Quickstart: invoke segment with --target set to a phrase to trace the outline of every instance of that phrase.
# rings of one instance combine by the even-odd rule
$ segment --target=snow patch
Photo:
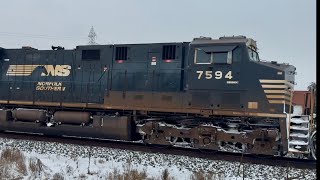
[[[242,179],[243,173],[246,179],[278,179],[287,177],[287,171],[289,177],[299,177],[303,179],[316,179],[316,170],[307,170],[292,168],[269,166],[265,165],[223,161],[219,160],[210,160],[198,158],[183,156],[154,153],[141,152],[101,147],[82,146],[69,144],[64,144],[53,142],[45,142],[0,138],[0,153],[6,148],[15,148],[22,151],[26,158],[26,162],[32,158],[38,158],[43,163],[45,167],[42,174],[35,178],[28,169],[27,175],[23,176],[23,179],[43,179],[47,176],[50,180],[56,174],[60,174],[66,179],[104,179],[116,169],[122,172],[128,167],[142,171],[146,170],[148,178],[158,179],[162,174],[163,170],[168,169],[170,175],[177,179],[189,179],[192,174],[199,171],[215,173],[215,179]]]

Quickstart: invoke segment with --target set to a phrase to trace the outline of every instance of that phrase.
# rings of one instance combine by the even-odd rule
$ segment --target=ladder
[[[309,117],[308,115],[291,115],[291,116],[288,123],[289,123],[289,127],[288,132],[289,136],[288,137],[288,143],[289,149],[288,147],[289,152],[296,154],[304,155],[308,155],[310,153],[309,142],[310,135],[311,131]]]

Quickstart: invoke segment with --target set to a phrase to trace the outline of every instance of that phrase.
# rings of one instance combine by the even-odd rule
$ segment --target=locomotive
[[[256,41],[243,35],[214,39],[206,37],[195,38],[190,42],[182,42],[138,44],[82,45],[72,49],[65,49],[61,47],[52,47],[52,50],[38,50],[31,47],[24,47],[20,49],[8,49],[0,48],[0,130],[8,132],[20,132],[54,136],[65,136],[134,141],[141,141],[147,144],[190,147],[191,148],[281,156],[291,153],[315,158],[315,134],[309,116],[293,116],[292,98],[296,68],[289,64],[260,60]]]

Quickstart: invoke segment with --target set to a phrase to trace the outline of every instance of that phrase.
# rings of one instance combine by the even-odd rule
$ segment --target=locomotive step
[[[310,152],[306,151],[301,151],[293,148],[289,148],[289,152],[299,153],[303,154],[307,154]]]
[[[293,120],[292,118],[290,122],[298,124],[305,123],[309,123],[309,120],[305,120],[300,118],[294,118]]]
[[[308,134],[298,133],[292,133],[291,132],[290,137],[295,137],[304,138],[308,138],[309,136],[309,132]]]
[[[308,127],[294,126],[290,126],[290,129],[295,130],[307,131],[310,129]]]
[[[310,143],[304,141],[298,140],[291,140],[293,141],[289,141],[289,145],[297,145],[302,146],[306,146]]]

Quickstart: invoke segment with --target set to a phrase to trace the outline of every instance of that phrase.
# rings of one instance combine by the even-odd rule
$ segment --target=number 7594
[[[206,79],[212,79],[213,77],[213,71],[196,71],[198,75],[198,79],[200,79],[204,77]],[[222,71],[215,71],[214,74],[215,79],[222,79],[223,75]],[[224,76],[225,79],[231,79],[233,78],[232,74],[232,71],[228,71]]]

